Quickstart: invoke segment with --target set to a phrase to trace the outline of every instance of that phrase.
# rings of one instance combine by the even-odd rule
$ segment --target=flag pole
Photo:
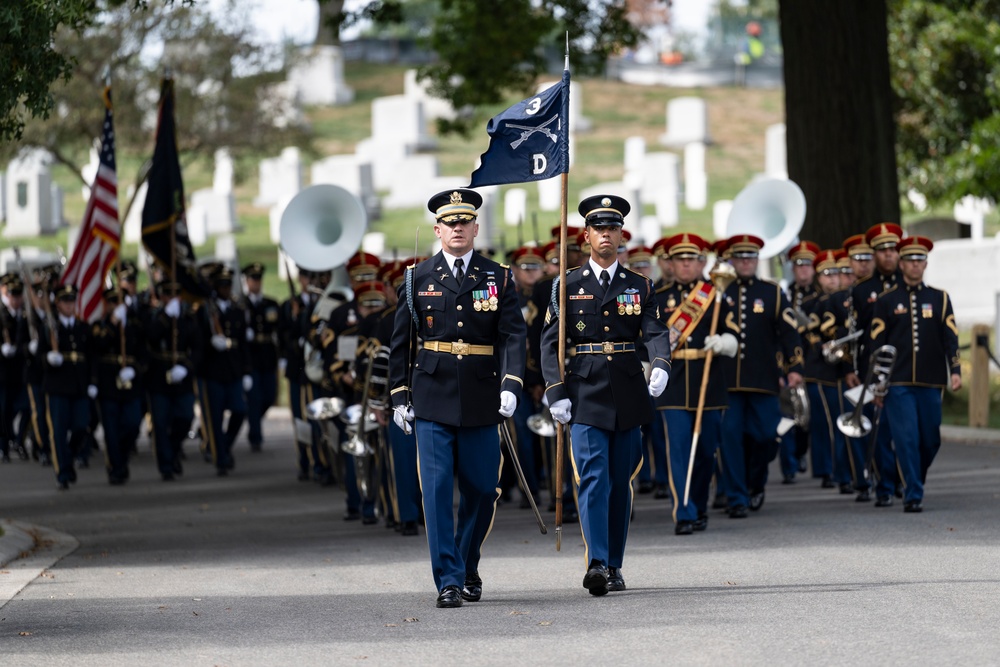
[[[561,175],[561,193],[560,216],[559,273],[558,306],[560,316],[557,320],[558,332],[558,362],[560,381],[564,381],[566,349],[565,314],[568,230],[567,229],[568,207],[568,176],[569,166],[567,157],[565,169]],[[565,438],[564,425],[556,422],[555,498],[555,532],[556,550],[561,551],[563,513],[563,479],[565,452]],[[566,31],[566,45],[564,69],[569,72],[569,42],[568,31]],[[567,116],[566,139],[568,151],[569,131],[569,119]],[[569,96],[568,86],[564,94]]]
[[[122,260],[122,253],[121,242],[123,234],[119,233],[119,244],[116,256],[115,267],[117,300],[119,304],[125,304],[124,295],[121,286]],[[126,367],[126,332],[124,319],[119,324],[120,352],[119,359],[121,368]],[[111,77],[110,66],[106,66],[103,73],[105,82],[104,101],[108,109],[112,110],[111,87]]]

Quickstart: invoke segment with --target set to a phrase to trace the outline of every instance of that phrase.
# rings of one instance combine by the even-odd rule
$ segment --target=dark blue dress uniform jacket
[[[854,317],[858,330],[869,331],[875,303],[879,295],[893,287],[902,281],[902,273],[898,270],[892,274],[882,274],[877,269],[872,276],[851,288],[851,299]],[[859,375],[863,379],[867,371],[868,363],[872,348],[870,344],[870,337],[863,334],[859,340],[859,358],[855,360],[855,367]]]
[[[263,295],[256,306],[247,294],[240,302],[247,315],[247,325],[253,332],[253,340],[248,342],[249,353],[252,366],[254,370],[262,372],[275,372],[277,368],[278,348],[278,331],[280,319],[280,307],[277,301]]]
[[[566,311],[559,314],[557,300],[558,280],[553,283],[553,298],[548,308],[541,343],[542,370],[546,381],[546,396],[550,405],[566,397],[572,401],[572,422],[617,431],[627,430],[650,422],[654,416],[638,351],[611,354],[595,353],[575,354],[575,346],[582,344],[621,343],[635,344],[641,336],[647,348],[653,368],[670,369],[669,340],[665,326],[660,320],[652,283],[648,278],[620,266],[613,275],[606,294],[587,263],[584,268],[571,269],[566,275]],[[565,320],[566,344],[566,363],[565,380],[561,382],[558,361],[558,325],[560,318]],[[618,296],[641,303],[641,315],[619,314]]]
[[[245,311],[235,303],[231,302],[223,313],[215,303],[200,306],[195,313],[200,335],[204,342],[204,357],[202,366],[196,369],[197,374],[204,379],[221,383],[239,382],[243,376],[251,373],[252,369],[248,345],[246,339],[246,318]],[[211,336],[217,333],[229,338],[230,348],[223,350],[216,350],[211,344]]]
[[[798,324],[788,299],[777,283],[756,278],[738,279],[728,287],[725,298],[732,311],[726,315],[724,331],[734,334],[739,342],[738,354],[732,359],[724,357],[720,360],[726,371],[729,391],[745,391],[778,394],[781,371],[803,373],[803,347],[797,328]]]
[[[142,396],[145,391],[145,373],[148,361],[148,351],[145,338],[145,329],[134,312],[129,311],[125,327],[125,354],[124,365],[132,367],[136,374],[129,389],[118,389],[118,375],[123,365],[121,354],[121,327],[112,317],[111,312],[93,324],[91,333],[92,347],[96,358],[94,368],[100,399],[128,400]]]
[[[473,251],[462,285],[457,284],[444,255],[440,253],[412,268],[413,314],[407,302],[405,281],[400,288],[391,346],[390,369],[391,398],[394,406],[405,405],[411,396],[415,414],[418,418],[458,427],[472,427],[499,424],[500,392],[506,390],[519,396],[523,386],[526,352],[526,329],[516,293],[516,287],[509,269]],[[408,378],[408,350],[414,324],[423,343],[446,342],[493,346],[493,355],[457,355],[420,348],[413,363],[412,378]],[[497,295],[497,311],[474,310],[473,292],[488,292],[495,288]]]
[[[841,311],[836,308],[839,294],[821,295],[813,302],[809,315],[809,323],[802,335],[805,347],[804,378],[808,381],[831,386],[835,386],[843,374],[842,364],[830,364],[826,362],[823,353],[823,344],[836,339],[843,328],[843,322],[838,318]]]
[[[684,344],[676,349],[682,351],[681,355],[675,355],[671,362],[671,377],[666,390],[656,401],[657,409],[680,409],[696,411],[701,387],[706,357],[691,359],[676,357],[685,356],[690,352],[701,352],[711,328],[712,312],[715,307],[714,300]],[[724,370],[717,355],[713,355],[713,362],[709,370],[709,384],[706,392],[705,409],[725,409],[728,405],[728,394]],[[695,286],[697,282],[688,284],[671,283],[658,289],[656,295],[664,325]],[[716,334],[726,333],[725,323],[731,308],[724,299],[719,306],[720,310]]]
[[[172,396],[179,396],[193,391],[193,380],[202,364],[203,358],[203,345],[209,343],[201,338],[194,315],[189,306],[182,304],[181,316],[174,322],[165,312],[165,306],[161,306],[150,312],[146,325],[145,334],[148,351],[148,371],[145,378],[145,385],[150,392]],[[174,364],[184,366],[189,373],[181,383],[172,384],[167,382],[167,374]],[[175,358],[174,352],[175,345],[177,354]]]
[[[44,362],[44,392],[54,395],[79,397],[86,395],[88,385],[92,383],[92,375],[93,351],[91,347],[90,331],[87,324],[76,318],[72,327],[66,327],[59,321],[59,316],[55,314],[58,350],[63,356],[63,364],[58,367],[51,366],[45,359],[47,352],[52,350],[49,329],[52,323],[46,323],[39,335],[39,346],[38,355]]]
[[[949,385],[951,374],[960,374],[958,346],[958,332],[950,299],[947,292],[925,285],[909,286],[901,283],[879,296],[876,302],[870,330],[872,351],[887,343],[897,348],[897,356],[889,384],[931,387],[945,387]]]

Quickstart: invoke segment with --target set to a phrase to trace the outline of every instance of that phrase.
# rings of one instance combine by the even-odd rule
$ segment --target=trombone
[[[837,339],[829,341],[823,344],[822,349],[822,355],[827,364],[835,365],[852,357],[851,351],[854,347],[853,343],[862,336],[864,332],[859,330]]]
[[[881,407],[876,407],[874,425],[871,419],[861,413],[866,403],[865,395],[869,390],[873,396],[884,397],[888,390],[889,381],[897,358],[897,349],[890,345],[883,345],[872,352],[867,373],[857,402],[853,411],[839,416],[837,420],[837,428],[848,437],[855,438],[863,438],[870,434],[874,437],[881,415]]]

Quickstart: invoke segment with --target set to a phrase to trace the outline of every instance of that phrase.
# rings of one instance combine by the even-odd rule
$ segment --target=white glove
[[[16,347],[12,344],[8,343],[3,343],[0,347],[3,356],[8,358],[13,357],[16,351]]]
[[[253,380],[252,376],[248,375],[244,375],[242,379],[242,384],[244,392],[250,392],[253,386]]]
[[[93,385],[89,385],[87,388],[87,394],[90,399],[95,399],[98,394],[98,390],[97,386]]]
[[[211,337],[211,344],[216,350],[221,351],[225,351],[228,347],[228,339],[224,336],[220,334],[216,334]]]
[[[412,423],[414,419],[414,413],[412,407],[406,406],[395,406],[393,409],[393,419],[395,423],[405,434],[409,435],[412,431]]]
[[[572,404],[570,399],[566,398],[555,401],[549,408],[552,418],[561,424],[567,424],[571,418]]]
[[[655,398],[660,396],[665,389],[668,383],[669,376],[666,370],[659,368],[654,368],[651,373],[648,389],[651,396]]]
[[[113,313],[113,317],[119,322],[124,324],[127,320],[127,308],[125,304],[120,304],[114,308]]]
[[[183,381],[186,377],[188,373],[187,368],[181,365],[174,365],[169,371],[170,384],[177,384]]]
[[[174,297],[165,305],[164,311],[168,317],[175,318],[179,318],[181,311],[181,302],[178,297]]]
[[[247,342],[251,342],[254,340],[255,334],[254,330],[250,328],[247,328],[246,333],[246,338]]]
[[[134,367],[126,366],[121,368],[118,374],[119,378],[124,382],[131,382],[135,378],[136,374]]]
[[[728,333],[724,333],[719,335],[711,335],[706,337],[703,349],[707,351],[712,351],[713,353],[732,358],[736,355],[738,348],[737,338],[732,334]]]
[[[57,367],[61,366],[63,362],[63,355],[57,351],[49,351],[46,356],[47,361],[50,366]]]
[[[37,354],[38,348],[38,340],[30,340],[28,344],[28,348],[29,352],[33,356]]]
[[[284,374],[287,368],[288,360],[283,357],[278,359],[278,367],[280,374]]]
[[[513,392],[505,390],[500,393],[500,405],[499,412],[503,417],[507,418],[512,416],[517,406],[517,399]]]

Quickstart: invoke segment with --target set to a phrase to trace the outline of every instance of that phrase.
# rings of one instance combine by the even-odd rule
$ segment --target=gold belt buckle
[[[610,342],[602,342],[602,350],[604,354],[610,354],[614,353],[614,343]]]
[[[468,355],[470,352],[470,344],[466,343],[453,342],[451,345],[451,350],[452,354],[459,355]]]

